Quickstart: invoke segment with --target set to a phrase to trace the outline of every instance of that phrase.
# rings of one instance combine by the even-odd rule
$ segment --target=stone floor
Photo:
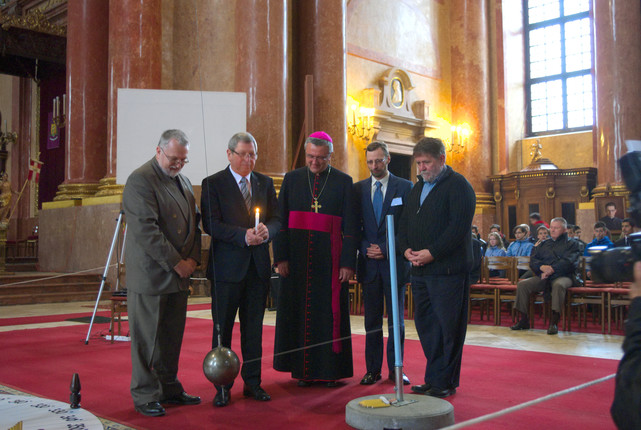
[[[554,336],[547,335],[545,330],[512,331],[507,327],[500,327],[480,325],[468,325],[466,344],[472,345],[572,355],[599,358],[620,359],[622,355],[621,347],[623,336],[568,332],[562,332]],[[62,314],[92,311],[95,303],[91,302],[65,303],[5,306],[0,307],[0,318],[8,318]],[[52,327],[84,323],[62,322],[36,324],[5,326],[0,328],[0,332],[41,327]],[[364,318],[360,316],[351,316],[352,333],[364,334]],[[406,325],[406,338],[411,339],[418,339],[413,320],[407,320]],[[189,311],[189,317],[208,319],[212,317],[209,309],[200,311]],[[265,325],[275,325],[276,311],[266,311],[264,321]],[[190,299],[190,304],[210,303],[210,297],[195,297]]]

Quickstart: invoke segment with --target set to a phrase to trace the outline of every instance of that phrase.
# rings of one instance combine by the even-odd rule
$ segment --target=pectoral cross
[[[313,209],[315,213],[318,213],[318,209],[323,207],[318,203],[318,199],[317,198],[313,198],[313,203],[311,204],[311,208]]]

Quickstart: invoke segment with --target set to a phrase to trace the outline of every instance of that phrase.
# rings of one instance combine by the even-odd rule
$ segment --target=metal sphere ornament
[[[237,355],[230,349],[219,345],[207,354],[203,362],[203,372],[209,381],[217,385],[228,385],[232,383],[240,371],[240,361]]]

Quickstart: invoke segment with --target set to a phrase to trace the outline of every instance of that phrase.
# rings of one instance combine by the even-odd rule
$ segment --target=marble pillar
[[[617,160],[628,151],[624,140],[641,139],[641,122],[638,117],[641,110],[641,82],[639,75],[641,68],[641,6],[638,1],[620,0],[603,1],[593,0],[594,16],[596,115],[596,124],[594,136],[594,152],[598,169],[598,186],[593,190],[595,196],[620,195],[626,193]]]
[[[66,200],[93,196],[97,190],[99,181],[106,173],[107,141],[107,78],[108,22],[109,2],[88,0],[76,0],[68,3],[67,16],[67,41],[66,118],[65,177],[54,200]]]
[[[333,138],[334,152],[331,164],[345,172],[348,166],[347,157],[346,89],[346,0],[316,0],[314,1],[294,2],[293,7],[292,39],[294,55],[293,76],[294,74],[292,133],[296,141],[303,126],[304,100],[304,87],[305,75],[313,75],[313,105],[314,129],[326,131]]]
[[[287,7],[287,0],[237,0],[236,5],[237,53],[234,91],[243,92],[247,94],[247,129],[257,140],[259,149],[256,170],[276,178],[282,178],[289,169],[287,153],[289,138],[288,117],[289,103],[287,81],[288,76],[287,51],[288,44]]]
[[[96,196],[119,194],[122,192],[122,185],[116,185],[115,181],[117,164],[117,93],[119,88],[154,89],[161,89],[162,56],[161,41],[161,0],[144,0],[139,2],[123,1],[109,1],[109,16],[108,101],[107,155],[106,176],[100,180],[100,188]]]
[[[492,149],[489,104],[490,95],[489,36],[487,18],[487,0],[453,0],[450,5],[451,66],[452,106],[452,126],[468,125],[471,131],[464,148],[457,153],[451,151],[447,155],[447,163],[464,175],[472,185],[477,195],[477,213],[485,211],[489,216],[493,216],[494,203],[491,199],[491,185],[488,178],[492,173]],[[487,220],[474,219],[479,226],[486,224]],[[452,141],[457,140],[460,136],[452,132]]]

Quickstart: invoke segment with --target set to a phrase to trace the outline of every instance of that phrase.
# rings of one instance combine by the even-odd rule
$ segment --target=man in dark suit
[[[186,318],[189,278],[200,260],[201,244],[201,233],[198,227],[200,216],[197,210],[191,184],[180,172],[188,160],[188,139],[181,130],[168,130],[163,133],[156,149],[156,156],[129,175],[123,193],[123,203],[128,229],[125,257],[129,324],[131,339],[132,372],[131,393],[137,411],[148,416],[160,416],[166,413],[161,403],[189,405],[200,403],[200,397],[187,395],[177,377],[178,364]]]
[[[262,401],[269,401],[270,397],[261,386],[262,325],[271,270],[269,242],[279,230],[281,225],[275,189],[271,178],[253,171],[257,157],[257,142],[251,134],[242,132],[233,135],[228,144],[227,155],[230,165],[225,169],[203,180],[201,202],[204,230],[212,237],[207,274],[212,283],[212,314],[215,325],[212,345],[217,347],[219,333],[224,347],[231,347],[232,332],[236,313],[239,313],[243,362],[241,373],[244,383],[243,395]],[[221,407],[229,403],[231,386],[217,386],[213,405]]]
[[[455,394],[459,383],[463,346],[466,333],[470,273],[474,264],[473,259],[472,238],[470,233],[476,200],[472,186],[464,177],[445,164],[445,146],[439,138],[425,137],[414,146],[413,155],[420,175],[418,181],[408,196],[399,226],[399,248],[411,264],[411,276],[412,290],[415,307],[415,324],[427,362],[423,385],[412,386],[412,391],[440,398]]]
[[[363,285],[366,340],[365,355],[367,372],[359,384],[370,385],[381,379],[381,372],[383,357],[383,335],[382,331],[384,300],[387,305],[388,323],[387,360],[390,380],[395,380],[395,362],[390,271],[387,244],[386,215],[394,215],[395,230],[397,229],[405,200],[413,185],[410,181],[395,176],[388,171],[387,167],[390,161],[390,155],[386,144],[381,142],[371,142],[366,149],[366,162],[372,176],[355,184],[356,201],[359,206],[361,238],[359,247],[358,270],[358,279]],[[402,358],[404,339],[404,294],[409,272],[409,263],[403,258],[402,253],[398,253],[396,263],[398,292],[397,296],[401,352]],[[409,386],[410,380],[403,374],[403,383]]]

